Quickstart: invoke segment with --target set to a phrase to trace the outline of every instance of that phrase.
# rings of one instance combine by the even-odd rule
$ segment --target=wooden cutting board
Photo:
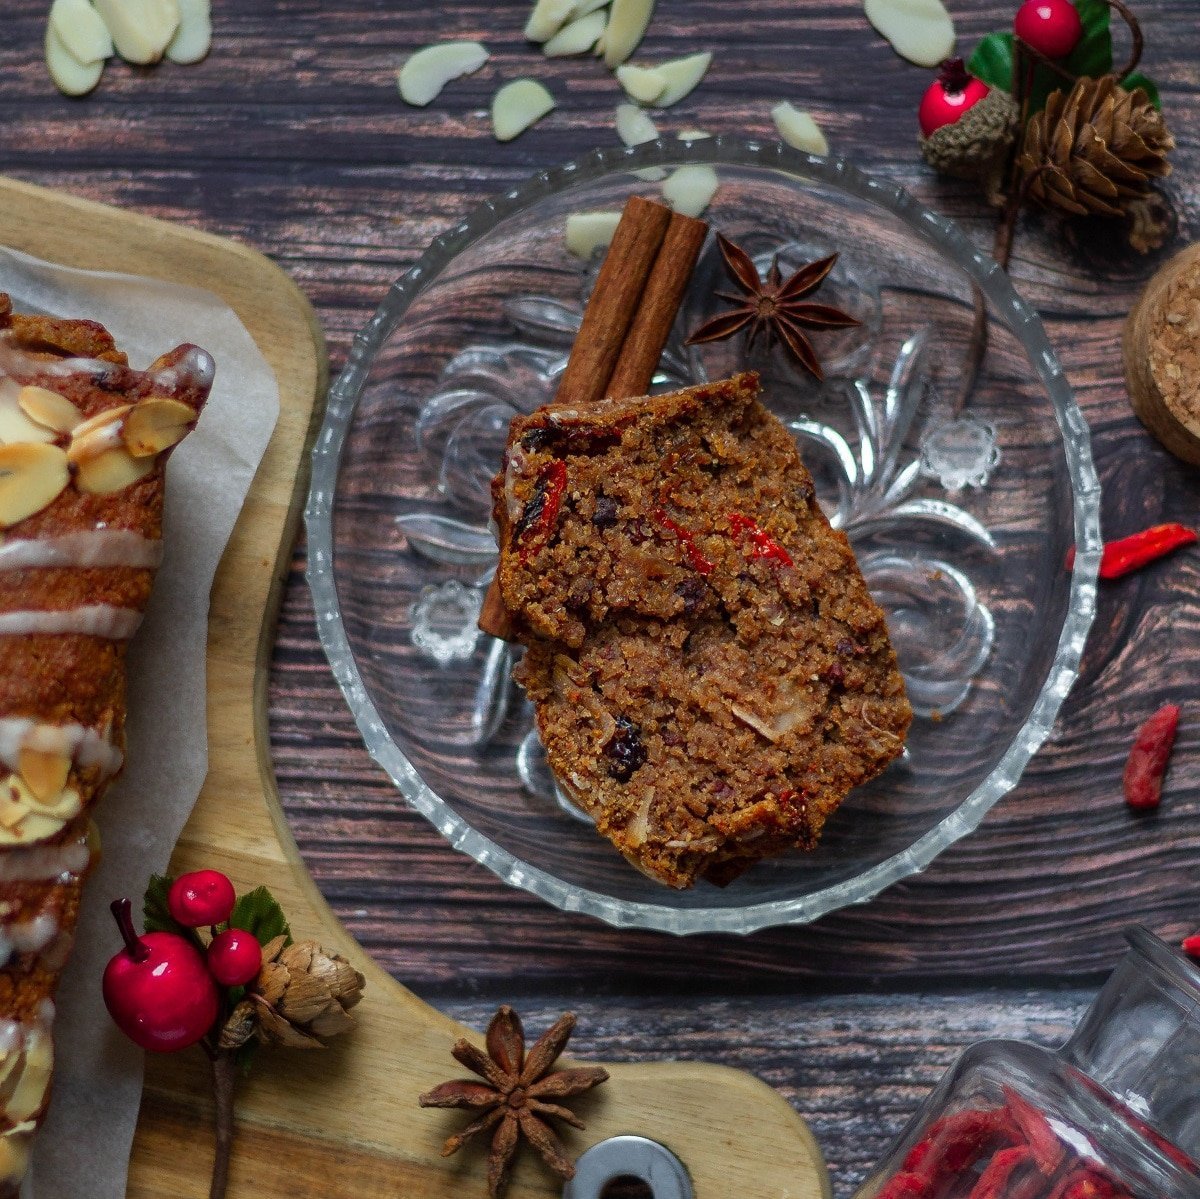
[[[415,1097],[434,1084],[462,1073],[447,1051],[464,1029],[417,998],[372,962],[335,919],[306,872],[281,810],[271,763],[266,714],[267,674],[278,607],[295,540],[327,369],[323,338],[308,302],[286,275],[262,255],[230,241],[0,177],[0,243],[71,266],[132,272],[210,289],[236,311],[276,373],[281,391],[281,417],[215,580],[209,628],[208,663],[209,774],[171,865],[178,871],[208,866],[226,871],[240,890],[266,883],[279,898],[297,935],[315,937],[352,960],[368,978],[357,1030],[324,1053],[265,1052],[239,1093],[237,1139],[231,1175],[230,1199],[457,1199],[484,1195],[484,1152],[472,1147],[447,1160],[437,1154],[442,1139],[465,1122],[465,1113],[420,1110]],[[742,1071],[700,1063],[610,1065],[611,1082],[575,1103],[588,1131],[565,1130],[565,1142],[575,1155],[599,1139],[622,1133],[639,1133],[672,1147],[691,1172],[697,1199],[821,1199],[830,1189],[819,1151],[803,1121],[777,1092]],[[199,1051],[148,1060],[144,1100],[132,1157],[128,1195],[137,1199],[200,1199],[207,1194],[212,1152],[207,1063]],[[559,1194],[559,1183],[527,1152],[516,1169],[509,1199]]]

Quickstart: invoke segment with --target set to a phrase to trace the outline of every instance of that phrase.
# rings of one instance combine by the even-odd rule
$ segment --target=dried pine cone
[[[225,1024],[220,1037],[221,1048],[237,1048],[255,1035],[263,1044],[275,1044],[290,1048],[322,1048],[324,1040],[353,1028],[354,1019],[347,1013],[360,1001],[365,980],[342,956],[326,951],[316,941],[303,941],[288,945],[282,935],[269,942],[263,949],[263,964],[258,977]]]
[[[936,129],[927,137],[920,137],[921,151],[928,164],[940,173],[979,182],[991,204],[1003,204],[1002,189],[1009,150],[1015,139],[1019,118],[1017,105],[1009,94],[994,87],[988,94],[969,108],[958,120]]]
[[[1175,144],[1162,116],[1141,88],[1126,92],[1112,75],[1096,78],[1080,77],[1069,92],[1053,91],[1044,108],[1029,121],[1018,164],[1023,178],[1029,179],[1028,195],[1044,205],[1077,215],[1094,214],[1116,217],[1126,214],[1134,200],[1145,197],[1152,178],[1169,175],[1171,168],[1166,156]]]

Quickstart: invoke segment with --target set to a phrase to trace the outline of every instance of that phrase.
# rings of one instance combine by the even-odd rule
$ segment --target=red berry
[[[104,972],[102,989],[105,1004],[120,1030],[142,1048],[157,1052],[171,1052],[189,1047],[207,1034],[217,1019],[219,1004],[217,988],[199,950],[183,936],[168,932],[150,932],[139,938],[133,930],[129,899],[114,901],[112,908],[127,945],[110,960]]]
[[[262,961],[262,951],[259,942],[251,933],[238,929],[227,929],[217,934],[210,943],[207,952],[207,960],[209,969],[218,982],[229,987],[245,985],[258,976]]]
[[[927,138],[939,128],[956,122],[964,113],[989,94],[990,87],[967,74],[961,59],[948,60],[941,65],[938,78],[925,92],[919,107],[918,118],[922,134]]]
[[[168,907],[173,918],[184,927],[197,927],[222,923],[231,915],[236,898],[232,882],[223,874],[214,870],[201,870],[182,875],[173,882],[168,893]]]
[[[1200,934],[1193,934],[1182,941],[1181,947],[1186,954],[1194,958],[1200,959]]]
[[[1082,37],[1083,29],[1079,14],[1071,0],[1027,0],[1017,12],[1014,21],[1014,31],[1017,37],[1048,58],[1056,59],[1065,57],[1073,51]]]

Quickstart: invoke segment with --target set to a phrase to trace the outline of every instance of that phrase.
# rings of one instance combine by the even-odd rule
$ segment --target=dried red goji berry
[[[934,1183],[955,1175],[994,1149],[1014,1146],[1020,1142],[1020,1135],[1005,1108],[990,1109],[970,1109],[944,1117],[930,1126],[925,1139],[931,1148],[922,1158],[916,1172]]]
[[[1051,1127],[1045,1115],[1032,1104],[1010,1087],[1005,1087],[1003,1091],[1008,1112],[1019,1129],[1032,1155],[1034,1162],[1041,1173],[1048,1178],[1059,1168],[1065,1155],[1065,1148]]]
[[[1093,1169],[1081,1166],[1065,1175],[1053,1189],[1048,1199],[1129,1199],[1127,1193],[1110,1179]]]
[[[556,524],[567,482],[567,469],[565,463],[556,459],[545,464],[539,472],[534,485],[533,495],[526,507],[514,531],[514,542],[520,543],[520,557],[523,561],[537,548],[549,538]]]
[[[1123,783],[1126,803],[1134,809],[1148,809],[1157,807],[1160,801],[1163,778],[1175,739],[1179,717],[1179,706],[1168,703],[1154,713],[1139,729],[1125,767]]]
[[[930,1186],[923,1178],[913,1173],[902,1172],[893,1176],[880,1190],[876,1195],[876,1199],[923,1199],[932,1193]]]
[[[653,513],[653,518],[658,525],[671,534],[681,543],[686,560],[692,569],[702,576],[707,576],[714,568],[714,563],[707,559],[696,545],[692,533],[667,516],[663,510],[659,509]]]
[[[1192,957],[1200,958],[1200,933],[1196,933],[1184,939],[1181,944],[1181,947],[1186,954]]]
[[[733,513],[728,516],[731,532],[735,537],[746,536],[750,539],[752,546],[752,557],[770,560],[788,567],[793,566],[793,561],[785,548],[780,545],[752,519],[739,513]]]
[[[1025,1146],[1017,1146],[996,1152],[968,1195],[968,1199],[1002,1199],[1012,1176],[1022,1165],[1033,1162],[1033,1155],[1030,1149]]]
[[[1196,531],[1178,523],[1164,523],[1104,545],[1098,577],[1109,580],[1115,579],[1140,568],[1184,546],[1196,543],[1199,538]],[[1074,567],[1075,551],[1073,546],[1068,553],[1066,565],[1068,571]]]

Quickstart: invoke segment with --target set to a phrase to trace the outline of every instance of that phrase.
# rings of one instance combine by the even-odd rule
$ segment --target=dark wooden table
[[[810,1121],[846,1194],[963,1045],[989,1035],[1060,1041],[1121,949],[1121,928],[1138,920],[1174,940],[1200,923],[1200,737],[1192,684],[1200,661],[1199,556],[1193,553],[1104,589],[1082,676],[1051,741],[976,834],[942,856],[923,877],[894,887],[874,903],[816,924],[739,938],[681,939],[620,930],[551,909],[450,850],[369,761],[317,643],[300,547],[289,582],[270,682],[271,725],[280,788],[300,846],[319,885],[362,944],[411,988],[462,1019],[481,1025],[496,1002],[514,1001],[539,1025],[568,1004],[582,1014],[578,1051],[608,1058],[697,1057],[747,1067],[781,1089]],[[203,65],[142,70],[113,62],[93,96],[72,102],[54,92],[41,61],[46,0],[6,0],[0,54],[0,171],[237,238],[270,253],[308,293],[325,325],[334,370],[387,287],[431,239],[488,195],[596,144],[612,144],[617,85],[591,58],[542,61],[521,39],[527,4],[484,0],[434,4],[399,0],[214,0],[215,49]],[[916,154],[914,110],[929,75],[897,58],[864,21],[860,0],[661,0],[644,49],[656,57],[713,48],[717,55],[705,83],[663,121],[664,127],[771,135],[770,106],[783,97],[815,112],[835,151],[901,183],[990,245],[993,217],[970,187],[934,178]],[[1091,425],[1109,535],[1163,519],[1196,520],[1199,476],[1160,452],[1128,412],[1118,352],[1122,319],[1156,264],[1035,216],[1021,224],[1012,268],[1019,290],[1041,310]],[[1147,72],[1156,77],[1179,145],[1168,189],[1180,218],[1180,245],[1200,210],[1200,14],[1194,0],[1142,0]],[[1133,820],[1120,800],[1120,774],[1132,727],[1167,699],[1186,708],[1162,811]],[[450,35],[485,39],[493,63],[422,111],[403,106],[393,73],[408,51]],[[561,97],[560,110],[513,144],[493,142],[485,112],[497,79],[534,72]],[[992,0],[951,0],[963,48],[1010,19],[1012,7]]]

